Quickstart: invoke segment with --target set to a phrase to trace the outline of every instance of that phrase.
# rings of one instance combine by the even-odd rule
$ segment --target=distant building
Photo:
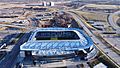
[[[50,6],[54,6],[54,2],[50,2]]]
[[[43,2],[43,4],[42,2],[43,6],[47,6],[47,2]]]
[[[54,6],[55,5],[54,2],[49,2],[43,1],[43,2],[31,4],[27,4],[26,6]]]
[[[42,2],[42,5],[45,6],[54,6],[54,2]]]

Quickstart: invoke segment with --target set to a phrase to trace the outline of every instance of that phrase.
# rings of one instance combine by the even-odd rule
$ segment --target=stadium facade
[[[36,61],[42,61],[46,60],[47,62],[47,60],[43,58],[51,58],[62,59],[60,60],[64,59],[68,59],[76,57],[78,57],[82,60],[88,60],[92,58],[97,54],[97,50],[96,47],[95,47],[93,42],[90,37],[85,34],[83,30],[78,29],[74,28],[39,28],[37,29],[33,31],[32,31],[31,35],[28,40],[28,41],[24,43],[24,44],[20,46],[20,52],[21,62],[23,62],[26,57],[31,57],[31,60]]]

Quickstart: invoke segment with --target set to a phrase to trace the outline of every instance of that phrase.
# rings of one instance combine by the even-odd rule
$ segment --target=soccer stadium
[[[30,58],[31,61],[48,61],[46,62],[50,61],[53,62],[53,60],[61,61],[60,60],[75,58],[74,59],[76,58],[83,61],[87,61],[96,56],[97,52],[97,50],[93,43],[93,42],[89,36],[87,36],[83,30],[74,28],[39,28],[37,29],[33,31],[32,31],[31,35],[28,40],[28,41],[24,43],[24,44],[20,46],[20,56],[22,60],[21,60],[22,62],[25,61],[25,57],[26,59]]]

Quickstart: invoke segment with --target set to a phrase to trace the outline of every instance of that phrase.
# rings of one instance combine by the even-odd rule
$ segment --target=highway
[[[102,39],[107,42],[110,46],[113,47],[115,50],[120,51],[119,47],[120,48],[118,41],[119,42],[119,37],[118,37],[118,40],[117,37],[113,39],[113,38],[104,38],[104,37]],[[119,17],[118,18],[115,17],[115,14],[117,16],[118,14],[120,14],[120,11],[113,13],[113,14],[110,14],[110,16],[109,15],[107,19],[108,19],[109,22],[109,25],[106,26],[109,26],[109,25],[113,26],[113,28],[118,30],[120,29],[120,27],[115,23],[116,21]],[[82,16],[79,15],[80,13],[79,11],[75,11],[80,17],[83,23],[84,22],[87,27],[91,28],[92,26],[88,26],[88,23],[85,22],[85,20],[82,18]],[[114,31],[114,30],[110,31],[110,33],[120,33],[117,31],[118,32]],[[105,32],[109,33],[108,31],[99,31],[99,32],[101,32],[101,33],[105,33]],[[115,18],[113,18],[114,16]],[[100,35],[102,37],[102,36]],[[82,19],[83,19],[83,20]],[[97,27],[98,27],[98,26]],[[98,32],[98,31],[97,31]],[[114,41],[114,42],[113,42]]]
[[[120,49],[120,44],[117,42],[120,42],[120,37],[113,37],[115,36],[111,37],[103,37],[106,35],[101,35],[101,38],[104,40],[114,48],[115,48],[115,50],[119,52],[120,55],[120,50],[119,47]]]
[[[109,15],[108,20],[108,21],[113,28],[116,29],[120,29],[120,28],[113,19],[114,15],[119,15],[120,13],[120,11],[119,11],[117,12],[116,12],[112,14]]]
[[[83,28],[86,32],[92,39],[94,42],[96,46],[105,56],[119,68],[120,66],[120,55],[119,55],[115,52],[109,48],[98,39],[91,31],[92,30],[89,30],[85,24],[84,24],[79,15],[74,12],[69,12],[69,14],[71,14],[78,24],[83,27]]]
[[[81,16],[80,17],[82,22],[84,22],[87,27],[91,29],[95,29],[93,30],[97,29],[95,28],[91,25],[87,23],[85,19]],[[75,14],[78,14],[77,10]],[[71,11],[74,12],[74,10]]]
[[[15,63],[17,59],[17,57],[19,53],[20,49],[20,45],[24,43],[26,41],[27,41],[28,38],[30,34],[29,33],[25,33],[18,41],[17,45],[16,43],[15,45],[10,53],[5,56],[3,60],[2,60],[0,64],[0,68],[13,68]]]

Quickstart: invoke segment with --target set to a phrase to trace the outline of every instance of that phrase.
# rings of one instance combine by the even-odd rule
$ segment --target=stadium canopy
[[[82,30],[74,28],[39,28],[35,30],[34,30],[31,35],[27,43],[26,41],[22,46],[21,44],[20,49],[22,51],[32,51],[35,55],[35,53],[47,55],[66,54],[73,53],[75,51],[82,50],[88,48],[93,45],[93,43],[89,36],[88,36],[85,34],[84,33]],[[41,38],[45,38],[46,39],[41,39]],[[70,37],[70,38],[67,37],[71,36]],[[64,39],[61,39],[62,38]]]

